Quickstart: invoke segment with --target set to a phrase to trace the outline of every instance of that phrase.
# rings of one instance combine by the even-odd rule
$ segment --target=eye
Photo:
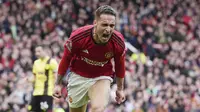
[[[108,26],[108,24],[105,24],[105,23],[101,25],[104,27]]]
[[[116,26],[113,24],[111,24],[110,27],[113,28]]]

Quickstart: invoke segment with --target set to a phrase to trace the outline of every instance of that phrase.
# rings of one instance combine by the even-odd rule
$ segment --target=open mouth
[[[109,34],[103,34],[103,37],[109,37]]]
[[[107,42],[109,39],[109,34],[103,34],[102,37],[102,41]]]

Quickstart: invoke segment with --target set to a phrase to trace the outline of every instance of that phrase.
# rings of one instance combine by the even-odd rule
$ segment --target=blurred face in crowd
[[[39,58],[44,58],[45,57],[45,53],[43,48],[40,46],[38,47],[36,47],[35,52],[36,57]]]
[[[97,43],[102,44],[104,44],[108,42],[111,37],[112,34],[114,30],[115,26],[116,19],[115,16],[108,14],[103,14],[96,20],[95,21],[95,27],[94,31],[95,31],[94,35],[94,39]]]

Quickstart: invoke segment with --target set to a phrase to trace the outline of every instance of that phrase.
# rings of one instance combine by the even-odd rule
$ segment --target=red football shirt
[[[84,77],[91,78],[97,77],[100,76],[110,76],[112,77],[114,73],[113,68],[113,66],[110,59],[114,58],[115,73],[117,77],[123,78],[125,74],[125,65],[124,67],[125,59],[125,48],[124,39],[121,33],[114,31],[108,43],[104,45],[95,44],[94,40],[93,39],[93,25],[89,25],[77,29],[77,30],[73,31],[70,37],[65,44],[65,47],[64,54],[59,65],[58,74],[63,75],[65,74],[69,66],[70,70]]]

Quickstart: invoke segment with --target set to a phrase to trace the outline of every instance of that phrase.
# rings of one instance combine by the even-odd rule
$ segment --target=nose
[[[111,27],[109,26],[105,29],[106,33],[111,33]]]

